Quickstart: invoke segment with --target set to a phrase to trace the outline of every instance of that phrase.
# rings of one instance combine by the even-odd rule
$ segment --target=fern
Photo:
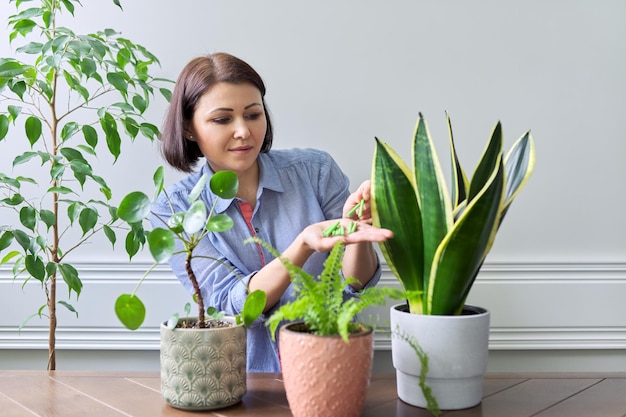
[[[306,326],[313,334],[325,336],[340,335],[347,344],[349,333],[358,327],[354,321],[356,315],[368,307],[375,305],[384,305],[387,296],[397,299],[401,299],[405,296],[401,290],[390,288],[368,288],[362,291],[357,298],[352,298],[344,301],[344,291],[345,285],[358,281],[353,278],[344,278],[341,273],[342,262],[345,249],[345,245],[342,241],[335,244],[324,264],[324,269],[317,279],[289,261],[270,245],[258,238],[250,238],[245,242],[254,242],[263,246],[282,262],[289,274],[294,286],[295,300],[282,306],[270,316],[267,323],[274,337],[278,326],[283,321],[302,320]]]

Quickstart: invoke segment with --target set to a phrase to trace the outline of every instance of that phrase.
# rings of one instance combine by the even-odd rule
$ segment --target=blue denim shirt
[[[198,245],[194,255],[218,258],[220,262],[203,257],[193,258],[192,264],[207,305],[211,305],[232,315],[240,313],[244,303],[250,278],[267,263],[275,257],[266,250],[252,243],[244,243],[253,233],[282,253],[303,229],[309,225],[320,221],[342,217],[343,206],[349,194],[349,180],[328,153],[312,149],[291,149],[286,150],[274,150],[258,155],[260,177],[256,204],[252,215],[251,226],[247,225],[242,214],[238,199],[217,201],[216,212],[228,214],[234,221],[234,227],[227,232],[211,233]],[[291,285],[275,306],[252,325],[247,331],[247,369],[252,372],[281,372],[277,346],[264,323],[275,309],[294,298]],[[200,176],[206,172],[212,175],[212,169],[205,163],[201,169],[168,188],[167,192],[175,211],[185,210],[190,206],[187,197]],[[162,192],[152,208],[152,223],[154,227],[162,227],[164,223],[158,218],[167,219],[172,215],[169,203]],[[174,273],[189,292],[194,293],[185,270],[183,255],[176,255],[170,259],[170,265]],[[322,270],[327,254],[314,253],[302,268],[316,277]],[[212,206],[215,197],[207,186],[200,197],[208,207]],[[367,286],[376,285],[381,275],[380,266]],[[350,297],[359,294],[349,286],[345,287],[345,296]],[[239,276],[234,273],[221,263],[229,265]]]

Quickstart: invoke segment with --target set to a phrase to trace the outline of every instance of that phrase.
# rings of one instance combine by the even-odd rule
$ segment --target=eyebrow
[[[217,108],[210,111],[209,114],[220,111],[234,111],[234,109],[230,108]],[[245,107],[244,110],[247,110],[255,106],[262,106],[261,103],[255,103],[257,102],[250,104]]]

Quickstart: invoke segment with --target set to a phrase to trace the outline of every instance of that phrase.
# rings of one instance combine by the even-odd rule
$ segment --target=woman
[[[263,316],[248,331],[248,370],[254,372],[280,372],[277,347],[263,321],[279,306],[293,298],[289,275],[283,264],[260,245],[242,243],[249,237],[257,236],[274,247],[293,263],[316,277],[322,269],[327,253],[338,239],[347,243],[342,270],[344,275],[356,278],[359,282],[345,288],[346,297],[355,296],[362,287],[376,285],[380,275],[379,262],[371,242],[382,241],[392,236],[390,231],[372,227],[369,209],[369,181],[364,182],[355,193],[349,194],[348,179],[328,153],[311,149],[271,150],[273,136],[270,116],[264,99],[265,85],[255,70],[242,60],[226,53],[216,53],[191,60],[179,75],[162,131],[162,150],[164,158],[172,167],[191,174],[168,189],[169,198],[178,211],[188,208],[187,195],[202,174],[226,170],[236,171],[239,181],[239,190],[235,200],[218,202],[216,213],[228,214],[236,225],[227,232],[210,234],[196,250],[193,265],[207,303],[229,314],[238,314],[241,310],[247,293],[259,289],[266,291],[267,301]],[[324,237],[322,231],[339,218],[346,224],[351,220],[345,216],[362,198],[366,201],[357,230],[345,236]],[[170,204],[162,194],[153,207],[153,225],[158,226],[171,215]],[[174,272],[189,291],[193,292],[181,257],[172,257],[170,264]],[[200,198],[210,207],[215,197],[207,188]],[[194,172],[199,158],[205,158],[198,170]]]

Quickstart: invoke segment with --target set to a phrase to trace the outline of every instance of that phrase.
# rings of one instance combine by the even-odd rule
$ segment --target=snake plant
[[[372,217],[374,225],[392,230],[395,237],[379,244],[388,265],[405,290],[410,312],[414,314],[441,315],[460,314],[477,275],[494,242],[498,229],[511,203],[526,183],[533,171],[535,160],[534,144],[529,131],[521,136],[504,156],[501,122],[497,123],[470,181],[458,160],[449,115],[447,118],[450,144],[452,189],[448,191],[441,166],[425,120],[420,113],[415,130],[412,146],[412,170],[390,146],[377,138],[372,169]]]

